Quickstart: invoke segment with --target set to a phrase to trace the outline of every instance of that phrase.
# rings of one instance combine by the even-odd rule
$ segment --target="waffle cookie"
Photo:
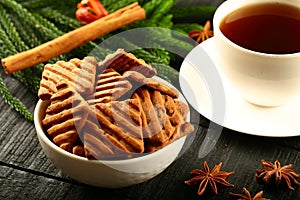
[[[109,69],[105,69],[102,73],[97,76],[97,81],[95,89],[95,93],[94,93],[89,101],[90,105],[92,103],[105,103],[113,101],[118,99],[128,92],[132,87],[131,83],[127,80],[123,78],[124,77],[114,70],[110,68]]]
[[[117,146],[127,152],[142,153],[144,150],[143,138],[141,125],[140,110],[141,108],[139,102],[135,100],[130,99],[125,101],[119,102],[113,102],[105,104],[95,104],[96,111],[96,115],[99,123],[102,129],[106,132],[109,139]]]
[[[46,64],[43,71],[42,75],[42,79],[40,83],[40,87],[38,93],[39,98],[43,100],[49,100],[54,93],[56,93],[57,89],[56,87],[58,83],[62,80],[64,80],[70,84],[70,85],[75,86],[77,91],[81,94],[86,96],[92,94],[94,90],[95,76],[97,67],[97,63],[95,57],[86,57],[82,60],[78,59],[77,58],[73,59],[68,62],[62,61],[58,61],[54,64]]]
[[[74,88],[64,81],[62,81],[57,84],[57,93],[53,94],[50,100],[50,104],[46,110],[46,114],[43,120],[42,119],[42,124],[48,135],[53,142],[60,147],[70,152],[78,151],[78,146],[82,146],[78,133],[84,127],[84,123],[88,117],[89,107],[87,103],[74,89]]]
[[[82,131],[83,138],[82,136],[82,138],[85,149],[85,156],[89,159],[105,159],[114,157],[116,154],[113,149],[112,147],[113,147],[111,143],[107,137],[106,137],[105,133],[99,126],[95,119],[91,118],[92,119],[87,120],[86,125]]]
[[[144,145],[142,133],[141,120],[140,116],[141,108],[138,101],[131,99],[119,102],[115,101],[108,103],[100,103],[95,105],[95,110],[94,115],[90,115],[83,132],[84,138],[84,146],[89,153],[86,157],[94,157],[98,159],[110,158],[131,157],[132,154],[144,152]]]
[[[186,115],[188,111],[188,106],[185,104],[176,100],[169,96],[164,94],[157,90],[144,86],[136,91],[131,98],[138,100],[142,106],[142,114],[141,112],[143,131],[143,136],[145,140],[147,152],[152,152],[165,146],[181,136],[185,135],[189,132],[193,131],[192,127],[186,127],[185,121]],[[180,127],[184,124],[184,130]]]
[[[136,58],[133,54],[125,52],[123,49],[119,49],[113,54],[111,54],[106,57],[105,60],[99,63],[99,67],[100,71],[109,68],[111,68],[118,72],[122,74],[123,73],[127,71],[136,71],[142,74],[146,77],[153,77],[157,73],[155,68],[148,64],[142,59],[140,59]]]
[[[162,93],[170,96],[173,98],[178,98],[179,96],[179,91],[175,88],[171,87],[164,83],[153,78],[148,78],[146,77],[142,74],[138,72],[132,71],[126,71],[123,75],[125,78],[129,80],[132,84],[137,86],[140,87],[145,85],[146,86],[149,88],[160,91]]]

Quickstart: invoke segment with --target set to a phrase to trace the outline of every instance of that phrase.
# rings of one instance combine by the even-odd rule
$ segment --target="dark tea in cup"
[[[229,84],[241,97],[252,104],[267,107],[280,106],[286,104],[300,95],[300,0],[226,0],[217,9],[214,15],[213,20],[214,37],[213,38],[216,51],[216,62],[220,69],[220,73]]]
[[[293,6],[281,3],[276,3],[261,3],[245,6],[232,12],[226,16],[220,24],[220,30],[229,40],[238,45],[247,49],[263,53],[274,54],[290,54],[300,52],[300,9]]]

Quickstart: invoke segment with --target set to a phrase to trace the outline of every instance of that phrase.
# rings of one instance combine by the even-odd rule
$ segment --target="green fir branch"
[[[102,5],[104,6],[109,13],[111,13],[119,9],[135,2],[137,1],[135,0],[101,0]]]
[[[143,6],[143,7],[146,13],[146,15],[148,19],[152,17],[151,16],[153,15],[153,13],[156,9],[157,8],[160,6],[163,1],[164,0],[153,0],[146,2]]]
[[[149,19],[147,20],[151,20],[149,21],[155,24],[159,24],[166,14],[170,11],[174,4],[175,3],[174,0],[165,0],[157,7],[156,8]]]
[[[23,25],[30,26],[33,30],[33,34],[34,32],[37,38],[43,43],[51,39],[53,39],[57,37],[57,33],[39,22],[33,15],[33,14],[29,12],[26,8],[22,7],[22,5],[12,0],[0,0],[0,2],[3,6],[4,7],[12,13],[13,13],[16,18],[18,18],[18,20],[23,22]]]
[[[37,93],[39,86],[40,78],[37,77],[33,74],[31,69],[26,70],[22,71],[21,71],[17,73],[13,73],[14,78],[15,77],[21,82],[25,85],[29,87],[32,92]],[[1,54],[0,55],[2,58],[6,57],[10,55],[16,54],[18,52],[13,44],[10,40],[7,33],[5,31],[1,25],[0,27],[0,35],[1,41],[0,50]]]
[[[34,119],[29,111],[20,100],[12,96],[0,75],[0,92],[3,98],[7,104],[8,104],[23,116],[28,120],[32,121]],[[12,43],[9,41],[5,32],[1,26],[0,31],[0,56],[2,57],[6,57],[6,56],[11,54],[12,50],[14,52],[16,52],[16,51]]]
[[[19,71],[13,73],[13,76],[16,78],[25,85],[35,94],[37,94],[39,89],[40,85],[41,78],[36,76],[32,71],[32,69],[27,69]]]
[[[28,47],[21,38],[15,26],[11,20],[8,13],[7,12],[3,7],[4,6],[0,5],[0,23],[3,27],[4,30],[5,28],[7,35],[8,33],[8,37],[12,40],[15,47],[19,52],[24,51],[28,49]]]
[[[173,8],[170,12],[170,14],[173,14],[173,22],[176,23],[185,23],[183,22],[196,23],[203,24],[204,23],[208,20],[212,19],[213,15],[217,8],[216,6],[198,6],[194,5],[192,6],[182,6]]]
[[[0,5],[0,23],[3,27],[3,28],[12,42],[17,52],[21,52],[29,49],[29,48],[24,42],[18,32],[15,26],[8,13],[3,7],[4,6]],[[43,65],[41,64],[36,67],[42,69],[43,69]],[[36,88],[33,90],[36,91]]]
[[[79,1],[81,0],[58,0],[60,1],[54,0],[48,1],[50,0],[30,0],[28,1],[24,0],[20,0],[20,1],[24,1],[20,4],[27,9],[29,11],[33,13],[36,12],[40,11],[45,9],[56,10],[62,13],[65,13],[63,14],[70,17],[74,17],[77,7],[77,3],[81,2]]]
[[[0,92],[5,102],[18,112],[28,120],[31,121],[33,121],[33,116],[23,103],[17,98],[13,96],[12,96],[4,82],[2,77],[0,75]]]
[[[171,29],[173,26],[172,18],[173,18],[172,14],[168,14],[164,16],[159,23],[159,27],[166,28],[167,28]]]
[[[47,19],[52,22],[63,31],[66,32],[72,30],[73,30],[82,26],[82,23],[81,23],[73,17],[70,17],[63,14],[57,10],[47,9],[42,11],[38,13],[40,14]]]
[[[195,23],[176,23],[178,24],[174,24],[172,28],[174,30],[187,34],[191,31],[194,30],[203,30],[203,26],[199,24]]]
[[[51,37],[55,38],[60,36],[64,34],[64,32],[60,30],[51,22],[44,18],[39,14],[38,13],[34,13],[32,14],[35,19],[39,25],[41,25],[47,29],[51,31]]]
[[[27,26],[29,25],[25,22],[21,20],[21,21],[15,16],[11,14],[10,15],[10,16],[13,22],[14,23],[17,30],[17,31],[24,42],[29,48],[33,48],[41,44],[41,43],[36,35],[35,36],[34,30],[31,26]]]

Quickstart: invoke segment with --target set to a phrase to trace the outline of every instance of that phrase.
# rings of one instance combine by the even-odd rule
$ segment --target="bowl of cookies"
[[[59,61],[53,64],[46,64],[43,72],[38,95],[40,99],[37,104],[34,113],[34,122],[38,138],[43,151],[56,167],[71,178],[80,182],[98,187],[113,188],[125,187],[147,181],[164,171],[180,155],[188,134],[194,131],[194,127],[189,121],[189,109],[188,105],[178,90],[170,84],[157,76],[155,68],[122,49],[118,49],[114,54],[108,55],[102,62],[97,62],[95,57],[89,56],[82,59],[72,59],[68,61]]]

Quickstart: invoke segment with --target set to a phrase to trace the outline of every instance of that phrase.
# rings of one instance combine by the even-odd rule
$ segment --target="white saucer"
[[[222,126],[236,131],[253,135],[275,137],[300,136],[300,96],[296,98],[288,104],[280,107],[271,107],[269,108],[256,106],[247,102],[239,96],[236,92],[227,82],[220,72],[219,67],[216,62],[216,52],[213,39],[213,37],[194,48],[186,57],[181,66],[179,79],[181,88],[184,95],[190,104],[202,115],[212,121]]]

